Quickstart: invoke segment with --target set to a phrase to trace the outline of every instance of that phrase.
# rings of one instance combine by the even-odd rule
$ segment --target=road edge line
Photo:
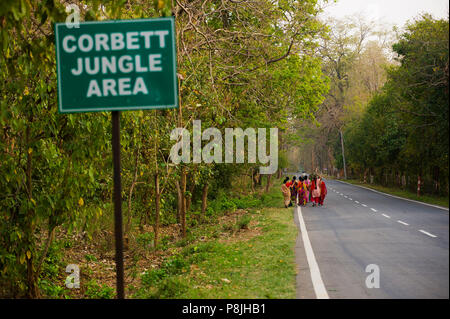
[[[447,211],[448,213],[449,209],[449,208],[444,207],[427,203],[414,200],[401,197],[394,195],[393,195],[379,191],[366,187],[358,185],[353,184],[346,182],[334,179],[332,180],[349,185],[362,188],[381,194],[399,199],[421,204],[432,207]]]
[[[300,206],[296,207],[297,211],[297,215],[300,227],[304,247],[310,272],[312,282],[315,293],[317,299],[330,299],[324,284],[321,276],[319,267],[317,263],[307,231],[305,223],[301,211]]]

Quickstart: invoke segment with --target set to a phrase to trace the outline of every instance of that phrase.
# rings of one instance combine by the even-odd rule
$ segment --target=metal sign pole
[[[123,251],[122,209],[121,194],[121,170],[120,147],[120,111],[112,111],[112,142],[113,160],[114,182],[114,193],[113,197],[114,205],[115,227],[115,237],[116,259],[116,283],[117,299],[125,299],[124,288],[124,274]]]

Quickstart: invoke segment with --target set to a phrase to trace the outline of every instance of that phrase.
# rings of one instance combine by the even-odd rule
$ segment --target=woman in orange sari
[[[291,194],[290,189],[288,185],[289,181],[289,177],[286,177],[281,187],[281,190],[284,198],[284,202],[285,208],[289,208],[287,207],[291,206]]]

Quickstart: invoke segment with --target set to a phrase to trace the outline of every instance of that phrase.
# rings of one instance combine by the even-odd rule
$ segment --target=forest
[[[122,193],[125,247],[146,247],[138,251],[142,258],[156,259],[155,250],[165,250],[170,240],[181,246],[189,244],[198,225],[216,222],[224,211],[264,206],[270,199],[270,187],[284,170],[299,169],[342,177],[345,173],[361,180],[415,189],[418,177],[422,182],[424,192],[448,197],[448,143],[449,124],[448,43],[449,23],[424,14],[401,29],[383,30],[360,17],[351,17],[347,20],[319,19],[326,1],[308,0],[152,0],[126,0],[110,1],[88,0],[6,0],[0,7],[0,266],[0,298],[84,298],[91,292],[95,298],[112,297],[111,288],[93,282],[81,296],[64,292],[60,280],[66,276],[61,254],[63,248],[95,246],[99,250],[112,251],[113,180],[111,142],[111,116],[109,112],[66,114],[58,113],[54,22],[64,22],[70,13],[69,5],[76,5],[81,21],[88,21],[175,16],[179,107],[175,109],[121,112]],[[260,162],[235,164],[211,163],[171,163],[169,156],[173,141],[169,135],[176,126],[193,131],[194,120],[200,120],[203,128],[214,127],[225,133],[225,128],[278,128],[278,172],[271,175],[260,175]],[[126,262],[134,265],[140,274],[139,260],[130,253]],[[83,256],[89,263],[99,259],[86,250]],[[162,280],[150,271],[142,280]],[[166,268],[183,263],[175,257]],[[158,293],[150,297],[159,298],[177,296]],[[244,228],[248,222],[243,216],[237,223]],[[164,232],[169,228],[173,229],[173,236]],[[135,297],[149,297],[137,291]],[[103,259],[113,261],[107,253]]]
[[[366,183],[373,183],[399,188],[416,192],[420,181],[420,193],[448,197],[449,99],[448,67],[449,25],[448,20],[437,20],[427,14],[422,14],[401,29],[386,30],[372,22],[357,18],[334,22],[330,36],[320,47],[320,53],[323,58],[324,73],[330,81],[330,89],[317,114],[317,119],[321,124],[319,128],[307,124],[302,126],[303,136],[301,150],[302,162],[307,169],[326,171],[331,175],[358,179]]]

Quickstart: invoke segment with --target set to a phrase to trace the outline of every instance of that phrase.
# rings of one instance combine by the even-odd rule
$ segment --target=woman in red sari
[[[311,196],[313,205],[312,205],[313,207],[317,205],[319,205],[321,194],[321,190],[320,185],[316,176],[314,176],[311,182]]]
[[[320,189],[320,194],[318,206],[323,206],[324,200],[327,194],[327,189],[325,183],[320,176],[319,176],[317,181]]]

